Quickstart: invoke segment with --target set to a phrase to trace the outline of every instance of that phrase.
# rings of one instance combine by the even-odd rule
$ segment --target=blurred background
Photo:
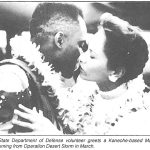
[[[111,1],[113,2],[67,2],[69,3],[73,3],[79,7],[83,10],[84,16],[86,23],[88,31],[88,33],[95,33],[97,30],[97,25],[99,22],[99,16],[105,12],[109,12],[127,21],[131,24],[137,26],[139,26],[142,30],[143,28],[143,35],[147,42],[150,43],[150,2],[148,1],[123,1],[115,2]],[[0,59],[3,59],[3,57],[8,58],[12,57],[11,56],[11,48],[9,44],[10,39],[16,35],[16,34],[20,34],[24,31],[29,31],[29,23],[33,12],[35,8],[38,4],[40,2],[31,2],[27,1],[29,2],[0,2],[0,53],[4,53],[5,55],[0,54],[1,58]],[[148,70],[149,72],[150,65],[150,61],[147,66]]]

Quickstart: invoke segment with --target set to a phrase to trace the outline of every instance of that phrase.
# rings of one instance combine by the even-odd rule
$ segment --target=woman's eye
[[[88,43],[87,45],[86,41],[81,41],[78,43],[80,48],[81,48],[83,52],[86,52],[88,49]]]

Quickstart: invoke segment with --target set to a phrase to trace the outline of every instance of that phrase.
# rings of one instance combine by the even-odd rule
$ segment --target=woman
[[[108,13],[106,13],[101,16],[100,21],[100,25],[98,31],[94,36],[89,45],[89,51],[83,53],[80,57],[80,76],[82,79],[96,82],[99,88],[95,95],[94,101],[93,116],[93,120],[91,124],[97,128],[95,133],[102,134],[148,134],[148,130],[133,130],[134,128],[141,129],[141,128],[137,126],[141,121],[145,121],[142,118],[149,114],[148,108],[150,105],[146,91],[148,90],[142,78],[142,74],[144,66],[148,59],[148,48],[146,43],[140,34],[140,29],[136,27],[132,26],[127,22],[120,19]],[[135,126],[130,127],[131,120],[135,120],[132,122]],[[124,130],[126,125],[129,125],[128,129]],[[147,121],[142,123],[147,125]],[[141,113],[143,117],[139,115]],[[137,123],[135,125],[134,121]],[[141,117],[141,120],[138,118]],[[132,129],[133,132],[129,129]]]
[[[142,78],[142,74],[144,66],[148,59],[148,48],[146,43],[140,34],[140,29],[136,27],[132,26],[127,22],[120,19],[108,13],[106,13],[101,16],[100,21],[100,25],[98,31],[91,39],[89,45],[89,50],[80,56],[80,77],[85,80],[90,81],[94,81],[99,86],[93,90],[89,87],[90,97],[88,92],[81,94],[82,92],[74,88],[74,92],[67,96],[68,101],[68,110],[65,114],[63,112],[64,124],[71,127],[75,134],[98,134],[102,135],[107,134],[127,134],[129,133],[124,133],[117,130],[119,126],[121,126],[122,122],[129,124],[128,116],[133,116],[147,110],[147,115],[150,104],[148,100],[148,94],[144,91],[148,91],[148,90]],[[83,88],[78,82],[80,88]],[[22,116],[18,112],[16,114]],[[67,102],[64,98],[64,103]]]

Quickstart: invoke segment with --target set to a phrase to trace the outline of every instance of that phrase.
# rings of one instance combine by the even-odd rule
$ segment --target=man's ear
[[[119,79],[124,76],[125,72],[125,68],[124,67],[120,67],[115,70],[117,71],[110,71],[110,72],[108,77],[111,82],[115,82]]]
[[[64,36],[63,32],[59,31],[61,32],[57,32],[55,36],[55,43],[58,48],[62,48],[63,43],[64,41],[63,42]]]

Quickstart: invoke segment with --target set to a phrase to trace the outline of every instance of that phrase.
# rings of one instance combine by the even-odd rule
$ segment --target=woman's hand
[[[27,108],[20,104],[19,107],[20,108],[25,112],[22,112],[18,110],[14,110],[14,114],[28,120],[29,121],[31,122],[25,122],[15,119],[12,120],[12,123],[20,126],[28,128],[34,131],[27,133],[28,134],[41,134],[46,135],[44,134],[51,135],[58,135],[62,134],[51,122],[50,120],[43,116],[43,113],[40,109],[38,113],[35,107],[32,109]]]

